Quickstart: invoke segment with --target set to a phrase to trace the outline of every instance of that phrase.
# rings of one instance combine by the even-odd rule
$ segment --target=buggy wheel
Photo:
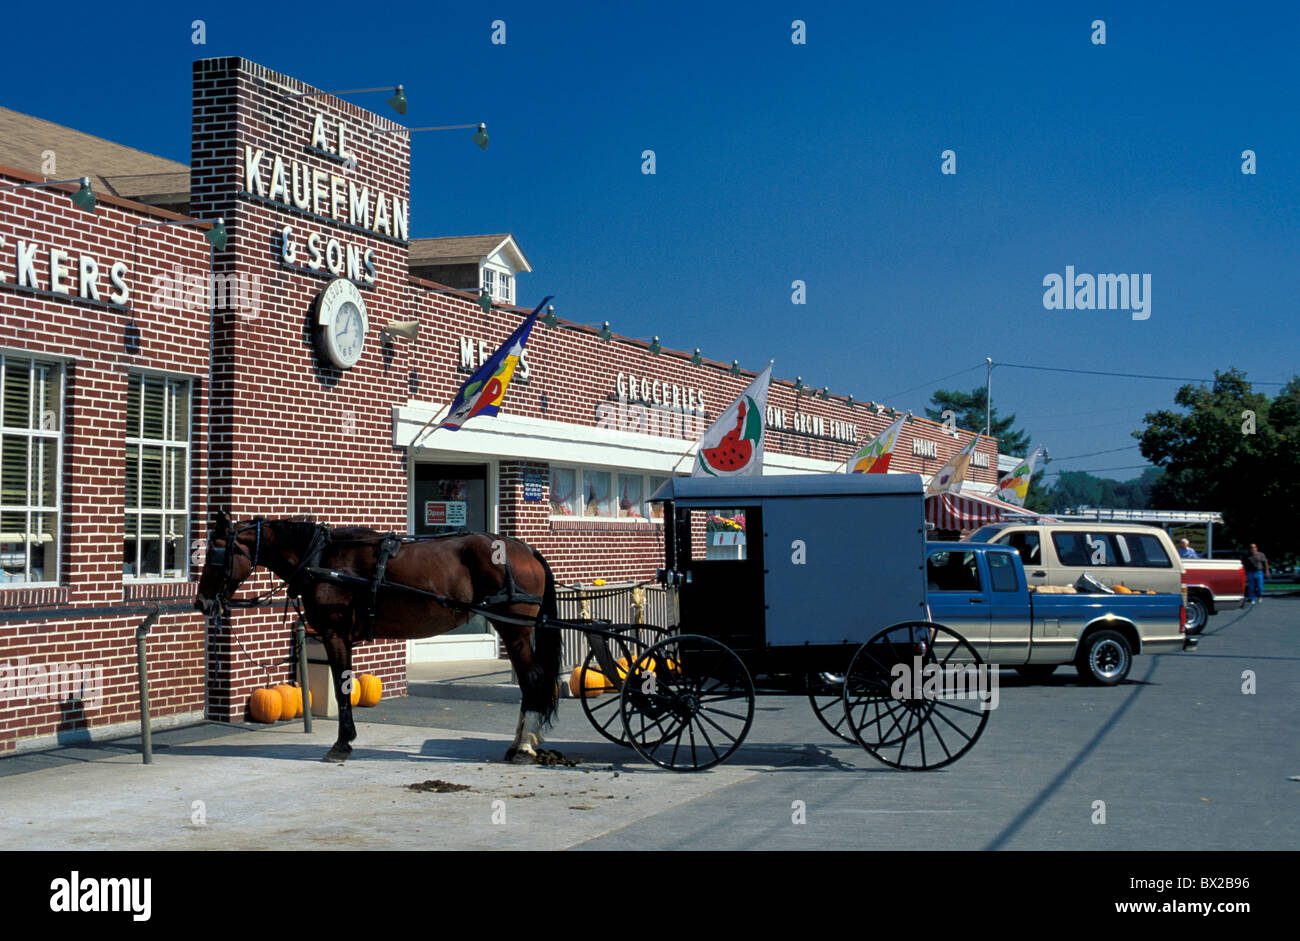
[[[808,696],[815,715],[825,728],[838,738],[851,744],[856,744],[856,739],[849,725],[847,715],[844,710],[843,688],[844,676],[830,673],[810,673],[808,679]]]
[[[661,767],[677,771],[700,771],[726,760],[739,747],[751,726],[755,708],[754,688],[747,669],[736,654],[718,641],[699,635],[681,635],[663,639],[641,655],[632,666],[619,699],[625,737],[643,758]]]
[[[925,622],[908,622],[885,629],[863,644],[854,655],[843,686],[844,710],[857,742],[871,755],[886,765],[905,770],[934,770],[956,761],[976,743],[988,721],[989,670],[972,646],[958,633],[941,625]]]
[[[607,676],[599,664],[596,646],[604,641],[610,654],[610,662],[621,660],[629,664],[636,660],[647,647],[635,634],[630,633],[626,636],[608,638],[598,635],[587,635],[588,651],[582,665],[583,677],[588,671],[606,677],[601,696],[580,696],[583,711],[593,727],[608,740],[625,747],[631,747],[631,743],[624,737],[624,726],[620,709],[620,694],[623,683],[617,669],[613,670],[613,677]],[[644,630],[659,634],[664,633],[661,629],[646,626]],[[580,683],[578,688],[586,688]]]

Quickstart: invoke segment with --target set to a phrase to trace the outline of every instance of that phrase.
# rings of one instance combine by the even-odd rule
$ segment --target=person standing
[[[1199,559],[1200,557],[1196,550],[1191,547],[1188,539],[1184,538],[1180,542],[1178,553],[1181,558],[1188,559]]]
[[[1257,545],[1252,543],[1249,547],[1249,552],[1243,559],[1243,565],[1246,576],[1246,594],[1245,603],[1257,605],[1262,598],[1264,579],[1268,572],[1268,561],[1266,556],[1258,550]]]

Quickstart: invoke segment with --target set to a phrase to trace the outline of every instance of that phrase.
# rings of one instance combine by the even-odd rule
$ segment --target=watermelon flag
[[[901,433],[906,416],[900,416],[897,420],[868,442],[851,457],[846,464],[846,473],[887,473],[894,447]]]
[[[1023,507],[1024,503],[1037,460],[1044,449],[1040,444],[1026,459],[1022,459],[1012,471],[998,483],[994,495],[1006,502]]]
[[[456,431],[476,415],[496,415],[513,376],[532,328],[543,308],[553,297],[547,296],[491,357],[478,368],[461,387],[452,402],[448,414],[432,431],[445,427]]]
[[[765,413],[772,366],[770,362],[737,400],[714,422],[697,443],[695,465],[692,476],[709,476],[730,477],[746,475],[760,475],[762,471],[765,436]]]
[[[973,455],[982,433],[978,434],[932,477],[926,492],[932,494],[960,491]]]

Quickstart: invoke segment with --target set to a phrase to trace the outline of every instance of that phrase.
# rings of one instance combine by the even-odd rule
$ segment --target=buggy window
[[[975,555],[972,551],[939,550],[931,553],[927,560],[927,587],[933,591],[948,591],[978,593],[982,591]]]
[[[996,592],[1014,592],[1019,590],[1019,584],[1011,554],[1004,552],[990,552],[985,555],[990,571],[991,589]]]
[[[691,509],[682,512],[689,515],[691,555],[692,561],[707,560],[744,560],[748,558],[746,515],[744,509],[728,508],[724,509]]]

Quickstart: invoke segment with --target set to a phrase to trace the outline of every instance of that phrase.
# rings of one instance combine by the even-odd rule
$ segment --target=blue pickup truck
[[[1055,594],[1030,591],[1019,555],[1013,547],[984,543],[945,542],[927,544],[927,600],[932,620],[961,632],[987,662],[1013,667],[1028,680],[1044,681],[1060,664],[1074,664],[1084,682],[1113,686],[1125,680],[1135,654],[1170,652],[1192,647],[1196,641],[1185,633],[1186,615],[1180,594]]]

